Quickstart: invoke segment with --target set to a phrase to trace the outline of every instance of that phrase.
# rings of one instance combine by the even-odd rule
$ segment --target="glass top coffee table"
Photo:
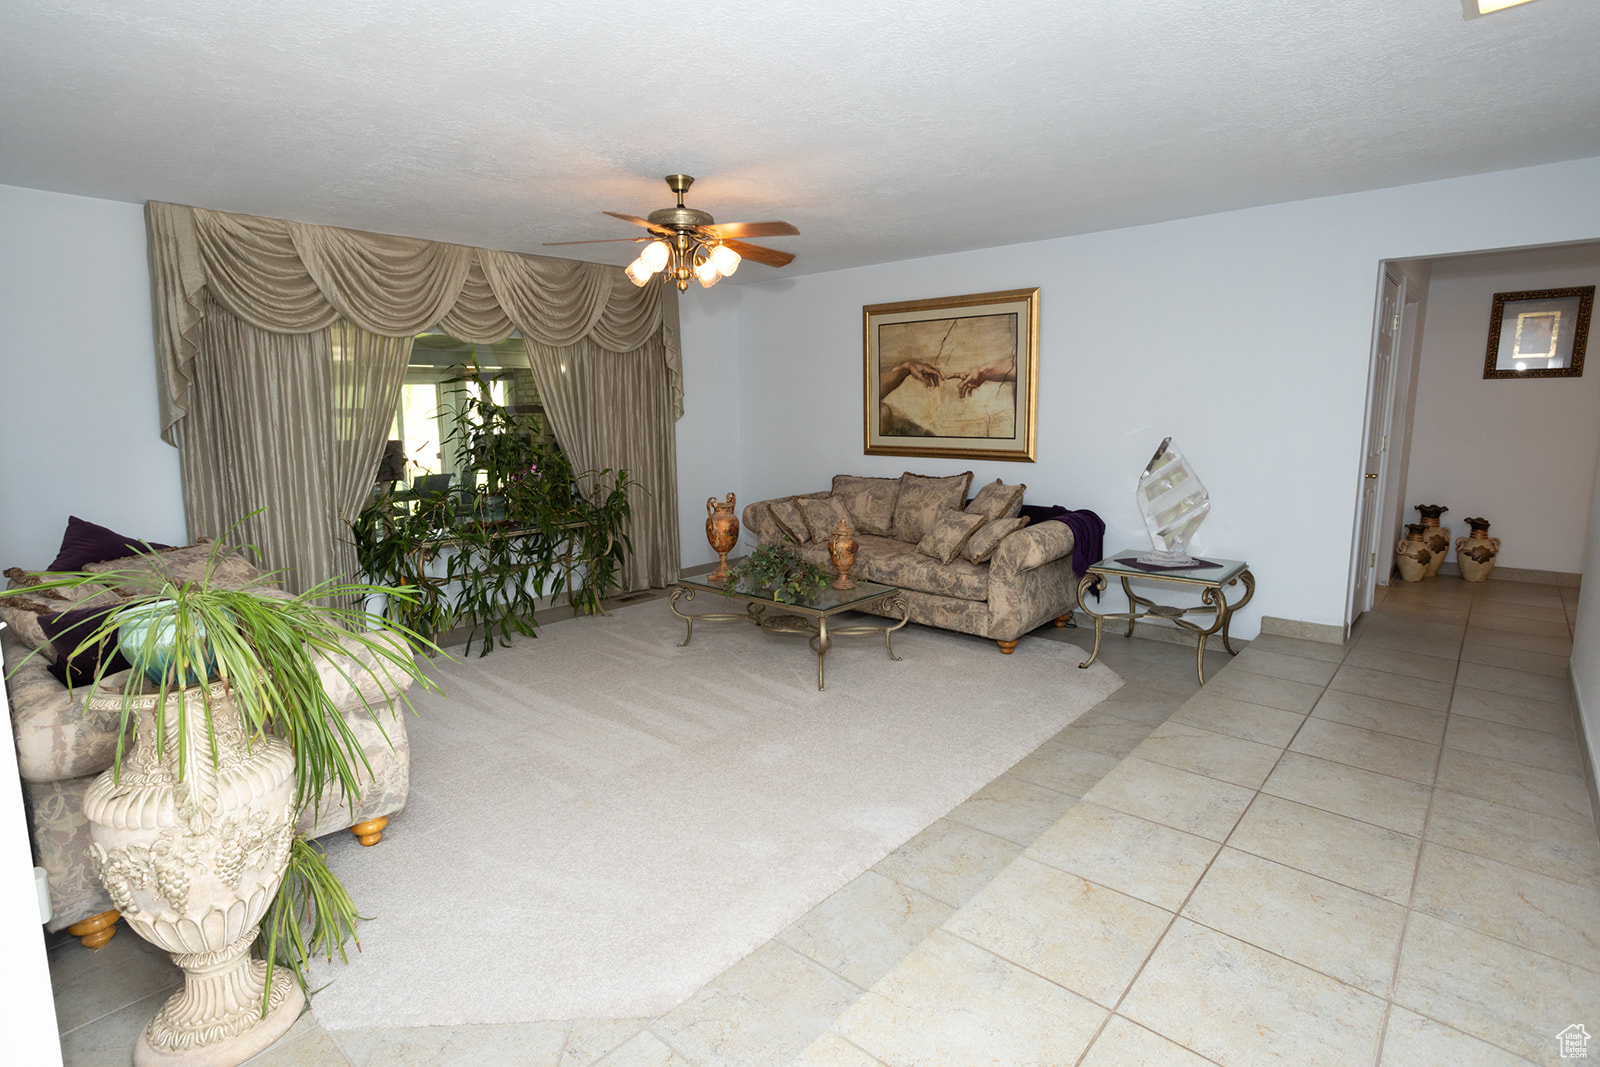
[[[901,660],[892,649],[892,633],[909,622],[909,605],[899,588],[855,579],[853,589],[841,590],[827,586],[798,604],[773,601],[769,592],[736,590],[725,597],[723,584],[702,576],[680,578],[669,595],[669,608],[687,623],[687,633],[680,647],[690,644],[696,620],[718,621],[749,620],[768,632],[810,634],[810,648],[816,653],[818,689],[825,689],[824,660],[835,636],[883,633],[890,660]],[[678,601],[692,602],[701,593],[745,604],[745,611],[706,612],[687,614],[679,610]],[[883,625],[857,624],[830,627],[828,620],[846,611],[898,612],[899,621],[886,621]]]

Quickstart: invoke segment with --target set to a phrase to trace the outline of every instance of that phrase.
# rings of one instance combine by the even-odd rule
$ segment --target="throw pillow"
[[[48,648],[48,640],[39,623],[41,616],[59,610],[61,605],[49,606],[30,597],[9,596],[0,599],[0,620],[6,624],[7,629],[31,649],[39,649],[48,658],[53,658],[53,649]]]
[[[1026,484],[1007,486],[998,480],[985,486],[978,493],[967,505],[965,511],[983,515],[990,521],[1017,517],[1020,512]]]
[[[988,522],[975,532],[967,541],[961,552],[961,557],[975,564],[980,564],[988,561],[1006,536],[1028,525],[1028,518],[1020,517],[1000,519]]]
[[[893,537],[914,545],[921,541],[944,511],[954,509],[960,511],[971,483],[972,471],[946,477],[928,477],[907,472],[901,476],[899,494],[894,508]]]
[[[92,685],[103,661],[106,675],[129,669],[131,665],[118,648],[115,633],[108,635],[98,642],[80,650],[79,646],[101,623],[107,615],[120,609],[115,605],[102,607],[73,609],[68,611],[39,617],[41,627],[57,654],[49,670],[63,685],[76,688]]]
[[[836,475],[832,480],[832,496],[843,504],[856,532],[884,536],[891,536],[894,515],[901,483],[900,478],[888,478]]]
[[[134,552],[169,548],[169,546],[123,535],[104,527],[70,515],[58,554],[46,569],[50,571],[82,571],[86,565],[127,556]]]
[[[849,521],[850,517],[843,504],[831,497],[803,498],[796,501],[801,510],[812,541],[826,542],[836,529],[841,520]]]
[[[983,515],[951,509],[942,513],[916,547],[918,552],[933,557],[943,564],[949,564],[954,560],[971,537],[986,522]]]
[[[771,514],[782,532],[791,540],[797,543],[804,543],[810,540],[810,533],[799,505],[793,497],[770,502]]]
[[[34,589],[47,578],[41,574],[14,567],[4,571],[10,589],[26,588],[32,590],[25,595],[13,595],[0,598],[0,618],[14,635],[30,648],[37,649],[52,662],[56,659],[56,651],[40,624],[41,617],[77,608],[113,606],[121,602],[121,597],[104,587],[92,584],[62,589]]]
[[[125,556],[85,565],[82,570],[92,573],[123,571],[160,572],[171,576],[175,583],[203,580],[210,565],[210,580],[213,585],[223,588],[241,588],[259,579],[262,573],[246,559],[242,552],[228,546],[216,547],[214,542],[204,539],[193,545],[159,551],[154,557],[146,555]],[[215,565],[211,565],[213,553],[216,557]]]

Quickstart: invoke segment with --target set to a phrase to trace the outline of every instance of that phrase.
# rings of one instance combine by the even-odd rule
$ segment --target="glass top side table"
[[[1204,654],[1208,637],[1220,631],[1226,651],[1234,655],[1228,630],[1232,614],[1251,600],[1255,589],[1254,577],[1245,561],[1205,557],[1210,567],[1167,570],[1149,570],[1124,560],[1134,560],[1143,550],[1133,549],[1116,552],[1088,568],[1078,586],[1078,606],[1095,621],[1095,641],[1090,657],[1079,666],[1087,669],[1099,655],[1105,619],[1127,620],[1126,638],[1132,636],[1135,621],[1146,617],[1163,619],[1197,635],[1197,677],[1204,686]],[[1168,606],[1133,593],[1129,580],[1149,581],[1199,591],[1200,604],[1189,607]],[[1128,602],[1128,611],[1100,613],[1089,606],[1089,592],[1105,589],[1111,577],[1119,578]],[[1226,589],[1243,582],[1245,595],[1230,605]],[[1212,615],[1212,624],[1206,628],[1188,620],[1187,615]]]

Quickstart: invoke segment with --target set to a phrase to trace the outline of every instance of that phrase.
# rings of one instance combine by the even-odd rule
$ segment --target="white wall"
[[[685,412],[676,429],[681,563],[686,567],[717,560],[709,546],[705,526],[707,497],[715,496],[721,502],[731,490],[738,496],[738,511],[747,503],[740,488],[740,350],[737,339],[740,288],[725,283],[706,291],[697,287],[679,298],[685,340],[684,367]],[[690,320],[695,341],[690,353]]]
[[[0,351],[0,401],[5,415],[0,457],[0,566],[43,567],[55,557],[69,513],[133,536],[179,544],[186,536],[176,450],[160,441],[145,231],[141,206],[0,186],[0,317],[6,339]]]
[[[1491,535],[1504,539],[1497,566],[1582,574],[1600,446],[1600,371],[1593,362],[1583,377],[1486,381],[1482,371],[1494,293],[1597,284],[1600,280],[1600,246],[1587,245],[1435,260],[1421,340],[1421,357],[1405,499],[1400,510],[1400,524],[1419,521],[1414,503],[1444,503],[1450,509],[1442,519],[1459,536],[1467,533],[1465,516],[1482,516],[1491,522]]]
[[[1600,778],[1600,580],[1590,579],[1582,588],[1574,628],[1571,676],[1588,744],[1591,770]],[[1590,515],[1584,556],[1586,574],[1600,576],[1600,481],[1597,481]]]
[[[1360,462],[1362,426],[1379,261],[1600,237],[1600,158],[1277,206],[997,249],[741,285],[733,354],[740,368],[740,501],[824,488],[834,472],[893,475],[907,469],[937,474],[973,468],[978,479],[1025,480],[1028,502],[1093,508],[1108,521],[1108,549],[1144,541],[1131,493],[1136,476],[1164,435],[1190,456],[1213,496],[1213,512],[1191,547],[1201,552],[1250,559],[1259,583],[1255,601],[1236,620],[1234,633],[1253,637],[1262,614],[1342,626]],[[969,463],[863,456],[861,307],[865,304],[1034,286],[1042,287],[1037,464]],[[730,333],[690,292],[683,302],[685,363],[726,366]],[[678,473],[686,501],[727,490],[684,455]]]

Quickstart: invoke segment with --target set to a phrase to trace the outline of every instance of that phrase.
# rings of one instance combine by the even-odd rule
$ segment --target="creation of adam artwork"
[[[1014,439],[1017,433],[1018,409],[1016,389],[1017,369],[1018,317],[1015,313],[881,324],[878,328],[880,433],[886,436],[904,436],[999,440]]]

